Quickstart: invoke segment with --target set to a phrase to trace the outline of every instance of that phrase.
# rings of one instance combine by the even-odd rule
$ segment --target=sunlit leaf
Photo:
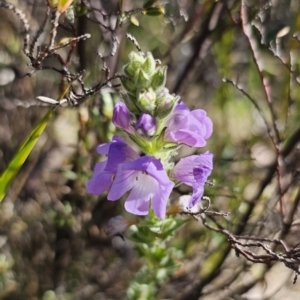
[[[48,2],[49,6],[53,8],[57,7],[58,3],[58,0],[48,0]]]
[[[35,145],[38,139],[43,132],[45,128],[52,116],[55,108],[50,108],[46,115],[45,115],[32,131],[31,133],[12,160],[9,165],[0,178],[0,202],[2,201],[11,182],[14,178],[22,166]]]
[[[48,0],[49,6],[53,8],[57,8],[60,13],[62,13],[66,11],[70,6],[72,4],[73,0]]]
[[[42,101],[46,99],[52,103],[49,104],[53,104],[56,106],[51,107],[44,117],[40,121],[32,131],[10,163],[7,168],[3,173],[0,178],[0,202],[2,201],[12,180],[13,180],[29,155],[36,143],[38,139],[43,132],[48,123],[52,116],[57,106],[56,103],[60,104],[67,100],[63,98],[71,86],[73,81],[66,86],[56,102],[54,99],[46,97],[41,96],[37,97],[40,101],[42,98]]]
[[[72,4],[73,0],[58,0],[58,6],[57,4],[58,9],[60,12],[61,13],[65,12],[70,6]]]
[[[131,16],[130,19],[131,23],[135,25],[135,26],[139,26],[139,22],[137,18],[135,16]]]
[[[163,15],[165,12],[163,7],[150,7],[148,8],[147,8],[143,10],[143,14],[150,16],[156,16]]]

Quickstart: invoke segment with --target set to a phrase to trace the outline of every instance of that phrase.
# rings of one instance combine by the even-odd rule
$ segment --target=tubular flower
[[[147,215],[148,213],[151,199],[153,210],[157,217],[161,218],[165,217],[167,201],[174,186],[174,183],[170,181],[160,161],[154,157],[144,156],[134,161],[119,164],[117,172],[109,193],[107,197],[110,200],[117,200],[127,192],[130,191],[129,195],[125,203],[125,209],[129,212],[136,215]]]
[[[132,125],[131,124],[133,120],[134,117],[133,116],[130,112],[125,104],[121,102],[120,102],[116,104],[114,109],[113,112],[113,116],[112,120],[115,126],[120,128],[131,134],[134,134],[134,129]]]
[[[179,161],[173,169],[171,173],[172,177],[192,187],[193,190],[192,197],[190,198],[188,207],[190,208],[196,205],[201,199],[203,195],[204,191],[204,186],[206,182],[208,177],[211,173],[213,168],[213,154],[207,152],[201,155],[194,155],[183,158]]]
[[[178,103],[174,111],[168,120],[166,124],[167,128],[165,134],[165,139],[172,142],[183,143],[189,146],[196,147],[202,147],[206,145],[206,140],[211,136],[213,129],[213,125],[211,119],[207,115],[205,111],[199,109],[191,111],[182,103]]]
[[[108,157],[109,158],[105,161],[97,163],[95,167],[93,177],[87,182],[86,187],[88,192],[92,194],[97,195],[101,194],[105,191],[110,188],[112,183],[113,177],[116,173],[119,164],[139,158],[139,155],[130,147],[126,144],[122,138],[115,136],[111,142],[99,145],[97,148],[97,152]]]
[[[144,135],[148,137],[154,136],[156,132],[156,122],[155,118],[151,115],[146,113],[142,113],[137,122],[135,127],[137,131],[140,135]]]

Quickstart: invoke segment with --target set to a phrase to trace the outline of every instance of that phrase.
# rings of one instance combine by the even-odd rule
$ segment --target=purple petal
[[[108,200],[117,200],[121,198],[124,194],[132,188],[135,183],[135,181],[136,171],[129,171],[125,172],[122,170],[122,166],[119,166],[111,189],[107,197]]]
[[[95,168],[93,177],[86,183],[86,188],[88,192],[94,195],[98,195],[103,193],[104,192],[111,186],[112,182],[112,178],[113,174],[111,173],[105,172],[104,169],[106,165],[106,161],[104,162],[97,163]]]
[[[179,130],[176,132],[170,132],[168,136],[169,136],[169,140],[176,142],[183,142],[184,140],[184,144],[185,144],[192,147],[204,147],[206,144],[206,142],[202,136],[201,136],[196,132],[189,130]]]
[[[95,195],[101,194],[102,193],[111,187],[113,178],[117,171],[119,165],[127,161],[135,160],[140,157],[133,149],[126,144],[122,138],[115,136],[111,142],[100,145],[97,149],[99,153],[107,155],[108,159],[104,162],[98,163],[95,168],[94,173],[92,178],[87,182],[86,187],[89,192]],[[115,198],[110,200],[116,200]]]
[[[146,113],[142,113],[136,124],[135,129],[145,135],[150,137],[156,134],[156,119],[151,115]]]
[[[124,142],[114,142],[116,143],[112,143],[109,149],[107,164],[107,165],[105,169],[106,171],[110,171],[115,173],[117,171],[118,165],[124,162],[131,161],[138,159],[139,157],[138,153],[137,153],[129,146]]]
[[[193,192],[189,207],[193,206],[200,201],[204,191],[204,186],[206,182],[208,177],[211,173],[213,168],[213,155],[208,152],[201,155],[194,155],[187,157],[181,159],[176,165],[173,169],[171,173],[174,178],[192,187],[193,188]]]
[[[113,137],[111,142],[101,144],[98,146],[97,147],[97,152],[100,154],[104,155],[108,155],[109,150],[110,146],[114,143],[125,143],[125,142],[122,137],[117,136],[115,136]]]
[[[207,152],[201,155],[192,155],[181,159],[172,170],[172,176],[176,179],[188,185],[192,186],[197,183],[202,185],[206,182],[207,178],[211,173],[213,166],[212,160],[213,156],[211,153]]]
[[[165,217],[166,205],[168,199],[174,185],[174,183],[170,181],[160,161],[153,157],[148,156],[144,156],[132,162],[127,162],[119,165],[115,178],[108,196],[108,200],[116,200],[123,196],[127,191],[131,190],[131,191],[125,203],[126,210],[134,214],[141,215],[147,214],[149,209],[151,198],[153,201],[153,208],[156,215],[161,218]]]
[[[165,217],[166,212],[166,208],[169,197],[173,189],[174,185],[174,183],[172,182],[170,182],[166,185],[160,186],[160,189],[154,195],[152,199],[152,204],[153,210],[156,216],[162,219]]]
[[[132,121],[133,123],[134,117],[130,112],[125,104],[121,102],[120,102],[116,104],[113,112],[113,116],[112,120],[115,126],[125,130],[126,131],[132,134],[134,134],[134,130],[132,124],[131,126]]]
[[[197,204],[201,199],[203,195],[204,191],[204,187],[202,186],[198,186],[200,187],[193,187],[193,191],[192,196],[189,202],[188,207],[191,208]]]
[[[137,215],[147,215],[149,211],[150,202],[149,201],[145,201],[138,199],[137,201],[133,199],[127,199],[124,205],[125,208],[127,212]]]
[[[203,136],[206,139],[208,139],[211,135],[213,131],[213,124],[211,120],[207,115],[205,111],[199,109],[197,110],[191,111],[191,115],[196,119],[194,120],[198,120],[201,125],[202,123],[202,128],[205,129],[205,132]]]
[[[176,105],[175,110],[175,111],[184,110],[188,111],[189,113],[189,111],[188,107],[183,103],[185,102],[180,102]]]
[[[212,133],[213,127],[212,121],[208,118],[205,111],[200,109],[190,112],[182,102],[176,106],[175,110],[170,117],[166,124],[167,128],[165,134],[165,139],[174,142],[183,143],[189,146],[202,147],[206,145],[206,139],[210,137]]]
[[[137,181],[131,191],[125,203],[125,209],[129,212],[139,215],[144,215],[148,214],[150,203],[150,198],[152,198],[154,192],[159,188],[157,182],[152,178],[148,175],[141,172],[139,172]]]

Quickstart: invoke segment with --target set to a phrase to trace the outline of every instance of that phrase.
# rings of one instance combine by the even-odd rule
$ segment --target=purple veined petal
[[[139,158],[140,157],[138,153],[136,152],[129,146],[124,142],[114,142],[116,143],[112,143],[109,149],[107,164],[105,168],[106,171],[117,172],[118,165],[121,163],[127,162],[129,161],[133,161]]]
[[[86,188],[88,192],[94,195],[99,195],[106,191],[111,185],[112,184],[112,180],[113,174],[111,173],[105,172],[104,169],[106,165],[106,161],[104,162],[100,162],[96,164],[93,177],[86,183]]]
[[[175,179],[184,183],[192,187],[193,191],[192,198],[191,198],[189,207],[191,207],[198,203],[203,195],[204,190],[204,186],[206,182],[208,177],[211,173],[213,168],[213,155],[208,152],[201,155],[194,155],[186,157],[181,159],[172,170],[171,174]]]
[[[172,177],[173,177],[178,180],[191,186],[192,185],[196,182],[194,176],[194,168],[197,166],[195,160],[196,162],[197,157],[196,155],[192,155],[181,159],[180,160],[175,166],[171,172]]]
[[[126,192],[133,188],[133,187],[138,181],[141,174],[146,171],[149,166],[149,164],[152,160],[156,161],[156,159],[148,156],[143,156],[136,160],[131,162],[124,163],[119,166],[115,177],[113,185],[108,196],[108,200],[116,200],[123,196]],[[159,165],[161,168],[163,167]]]
[[[159,160],[154,157],[150,156],[143,156],[136,160],[131,162],[124,163],[122,166],[122,170],[124,171],[128,170],[145,171],[154,178],[161,184],[166,184],[170,182],[168,175],[166,173],[162,164]]]
[[[98,151],[103,154],[105,154],[108,156],[107,161],[96,164],[93,176],[87,183],[86,185],[88,192],[97,195],[102,193],[111,187],[113,178],[117,172],[118,166],[125,162],[135,160],[139,158],[139,155],[131,147],[126,144],[122,138],[115,136],[111,142],[98,146]]]
[[[115,136],[113,137],[111,142],[101,144],[98,146],[97,147],[97,152],[100,154],[104,155],[108,155],[109,150],[111,145],[114,143],[118,142],[119,143],[125,143],[124,139],[118,136]]]
[[[167,128],[167,131],[170,127],[171,128],[174,130],[175,130],[178,128],[176,127],[181,128],[182,125],[181,124],[182,120],[186,120],[184,119],[191,113],[187,110],[181,110],[177,111],[174,111],[172,115],[169,119],[166,124]]]
[[[153,196],[154,192],[159,188],[157,183],[152,177],[147,174],[144,174],[140,171],[138,175],[138,181],[133,187],[125,203],[125,209],[129,212],[138,215],[147,215],[149,210],[150,204],[150,200]]]
[[[191,115],[202,124],[203,129],[202,130],[206,132],[204,133],[203,131],[203,137],[206,139],[208,139],[211,135],[213,131],[213,124],[210,118],[209,118],[204,110],[196,109],[198,110],[191,111]]]
[[[170,180],[167,174],[164,169],[163,165],[162,164],[159,160],[154,157],[141,157],[140,161],[142,162],[145,161],[145,165],[143,166],[144,170],[146,170],[148,174],[152,176],[158,182],[162,185],[167,185],[170,181]],[[148,161],[146,162],[147,159],[145,158],[148,158]],[[147,168],[146,166],[147,163]]]
[[[109,193],[107,197],[108,200],[110,200],[114,201],[119,199],[127,192],[131,189],[135,183],[136,171],[134,170],[123,172],[121,164],[118,168],[115,178]]]
[[[192,111],[189,111],[187,107],[183,103],[179,103],[173,113],[169,118],[166,124],[165,139],[172,142],[183,143],[189,146],[202,147],[206,145],[206,139],[210,137],[212,133],[213,127],[212,121],[208,118],[205,111],[200,109]]]
[[[170,182],[166,185],[160,186],[160,189],[154,195],[152,199],[152,204],[153,210],[156,216],[162,219],[165,218],[166,212],[166,208],[169,197],[173,189],[174,185],[174,183],[172,182]]]
[[[198,202],[200,202],[202,197],[204,193],[204,187],[202,186],[198,186],[200,187],[193,187],[193,192],[189,202],[188,207],[191,208],[195,206]]]
[[[148,156],[144,156],[132,162],[129,162],[119,165],[115,178],[108,196],[108,200],[116,200],[123,196],[127,191],[131,190],[125,204],[126,210],[134,214],[141,215],[145,215],[149,212],[150,200],[152,199],[153,207],[155,214],[162,219],[165,215],[167,201],[174,185],[174,183],[170,181],[160,161],[153,157]]]
[[[108,171],[116,173],[118,164],[122,163],[126,161],[131,161],[136,159],[140,157],[139,156],[122,138],[118,136],[114,136],[112,140],[112,142],[102,144],[97,147],[97,152],[103,155],[109,156],[108,157],[107,164],[105,170]]]
[[[207,144],[206,143],[205,139],[201,137],[198,133],[190,130],[179,130],[175,132],[170,132],[169,136],[171,141],[178,142],[182,142],[187,145],[191,147],[203,147]]]
[[[183,158],[176,164],[171,173],[174,178],[188,185],[192,186],[197,183],[203,185],[204,185],[213,168],[213,164],[212,162],[213,158],[213,154],[207,152],[201,155],[193,155]]]
[[[193,174],[196,181],[197,182],[203,182],[205,183],[208,177],[211,173],[213,168],[213,162],[212,164],[213,155],[210,153],[204,153],[198,160],[200,165],[198,167],[194,168]]]

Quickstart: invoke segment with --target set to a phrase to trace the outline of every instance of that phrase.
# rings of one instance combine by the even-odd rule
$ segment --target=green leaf
[[[168,237],[174,234],[175,231],[180,227],[189,221],[189,220],[185,219],[187,220],[174,219],[170,218],[165,220],[166,221],[163,225],[162,233],[160,235],[162,239],[166,239]]]
[[[164,14],[164,10],[163,7],[151,7],[147,8],[143,10],[143,14],[150,16],[157,16],[162,15]]]
[[[137,229],[133,232],[132,233],[129,238],[133,241],[140,243],[150,244],[154,242],[159,236],[159,234],[155,232],[154,232],[147,226],[146,226],[141,225],[135,228]]]
[[[156,4],[154,3],[158,1],[156,0],[150,0],[146,2],[143,6],[144,9],[146,9],[150,7],[154,4]]]
[[[22,166],[32,150],[36,143],[38,139],[43,132],[58,105],[54,105],[56,106],[51,107],[44,117],[41,120],[32,131],[28,138],[25,141],[20,148],[18,152],[10,163],[8,167],[0,177],[0,203],[4,197],[11,182],[17,174],[19,170]],[[68,83],[60,95],[57,101],[59,103],[63,98],[70,88],[74,80]],[[71,2],[74,0],[70,1]]]
[[[53,106],[36,126],[21,147],[10,163],[8,167],[0,177],[0,203],[4,197],[11,182],[17,174],[19,170],[22,166],[42,133],[52,116],[55,109]]]

